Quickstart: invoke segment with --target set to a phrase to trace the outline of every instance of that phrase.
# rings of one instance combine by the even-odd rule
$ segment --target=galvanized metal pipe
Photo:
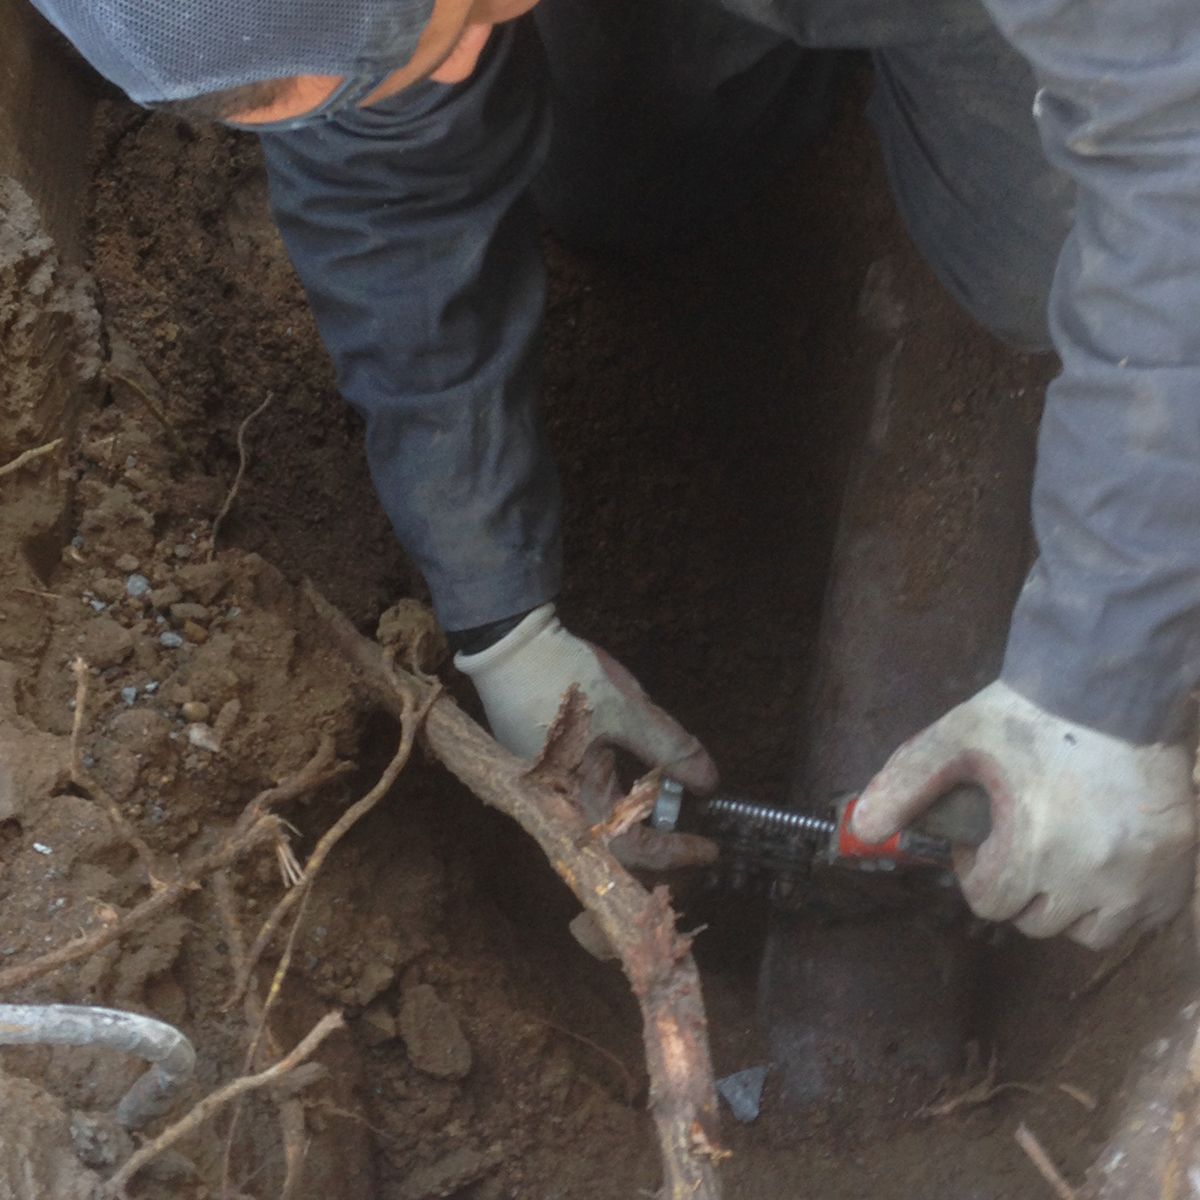
[[[169,1024],[149,1017],[108,1008],[70,1005],[0,1005],[0,1045],[54,1044],[80,1046],[95,1045],[134,1055],[153,1064],[132,1086],[117,1106],[116,1119],[125,1128],[136,1129],[167,1112],[192,1076],[196,1059],[194,1048],[186,1036]]]

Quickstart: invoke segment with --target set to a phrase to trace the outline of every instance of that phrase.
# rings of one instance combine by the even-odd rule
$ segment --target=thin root
[[[152,920],[199,886],[200,881],[217,872],[226,870],[248,852],[266,841],[278,839],[281,828],[280,819],[269,811],[273,806],[309,793],[351,769],[351,764],[334,761],[332,740],[324,739],[314,757],[295,775],[260,793],[249,803],[230,833],[214,851],[201,857],[133,908],[114,920],[101,909],[98,914],[104,925],[90,933],[83,934],[27,963],[14,965],[0,971],[0,991],[18,988],[59,968],[84,959]]]
[[[1023,1122],[1014,1132],[1014,1138],[1043,1178],[1056,1193],[1061,1200],[1078,1200],[1078,1193],[1067,1181],[1047,1153],[1036,1136]]]
[[[110,384],[118,384],[128,388],[163,429],[174,451],[179,458],[199,470],[198,465],[188,449],[178,431],[167,416],[165,410],[142,384],[130,376],[118,371],[114,371],[110,365],[107,375]]]
[[[125,1187],[142,1168],[213,1116],[229,1103],[246,1093],[269,1086],[308,1059],[331,1033],[345,1025],[341,1012],[332,1012],[325,1015],[290,1053],[274,1065],[255,1075],[241,1077],[216,1090],[200,1101],[185,1115],[152,1140],[137,1150],[107,1182],[102,1194],[107,1200],[126,1197]]]
[[[218,537],[221,526],[231,510],[239,492],[247,466],[248,460],[246,445],[246,434],[253,421],[266,410],[273,401],[273,394],[269,392],[263,402],[244,419],[238,429],[237,440],[239,462],[234,481],[211,527],[208,561],[212,561],[216,553]]]
[[[1018,1091],[1033,1095],[1040,1095],[1042,1090],[1031,1084],[1019,1082],[996,1083],[997,1057],[994,1049],[987,1070],[982,1079],[962,1091],[937,1102],[926,1105],[920,1109],[916,1115],[924,1117],[939,1118],[948,1116],[961,1109],[978,1107],[988,1103],[998,1096],[1011,1091]]]
[[[418,711],[413,693],[405,690],[402,701],[403,709],[401,739],[396,753],[377,783],[365,796],[349,807],[318,841],[296,885],[283,895],[265,921],[248,953],[243,969],[238,973],[227,1007],[235,1004],[245,992],[252,973],[283,920],[307,892],[329,854],[350,829],[369,813],[391,789],[410,757],[417,733],[430,706],[440,693],[435,689],[431,698]]]
[[[64,439],[60,438],[23,452],[14,459],[0,467],[0,479],[18,471],[33,462],[52,453],[62,445]]]

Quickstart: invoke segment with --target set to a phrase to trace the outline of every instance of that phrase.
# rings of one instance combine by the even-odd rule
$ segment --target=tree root
[[[402,731],[398,750],[374,787],[361,800],[350,806],[320,839],[301,872],[267,918],[249,951],[238,919],[232,885],[224,871],[214,878],[214,899],[229,942],[235,982],[227,1007],[242,999],[250,1036],[243,1071],[247,1073],[275,1048],[269,1024],[269,1016],[280,995],[292,961],[295,946],[316,877],[335,845],[388,794],[408,761],[424,714],[411,694],[402,697]],[[277,1100],[286,1172],[281,1200],[294,1195],[300,1183],[305,1149],[303,1108],[294,1097]],[[298,909],[265,998],[260,1000],[251,984],[258,961],[290,911],[298,904]],[[241,1106],[235,1105],[226,1135],[222,1163],[222,1198],[229,1194],[233,1147]]]
[[[1061,1200],[1078,1200],[1078,1193],[1066,1180],[1049,1156],[1034,1133],[1022,1122],[1014,1133],[1014,1139],[1026,1154],[1037,1171]]]
[[[246,435],[250,426],[270,405],[274,398],[272,393],[268,393],[265,399],[240,424],[237,435],[239,462],[235,478],[211,527],[210,534],[210,543],[207,559],[210,563],[215,557],[219,533],[239,493],[248,463],[248,453],[246,445]]]
[[[553,752],[531,766],[502,749],[450,699],[416,677],[389,665],[378,645],[359,634],[350,621],[309,583],[304,592],[334,641],[359,669],[377,701],[404,720],[404,695],[411,692],[427,709],[423,735],[429,748],[477,797],[514,819],[540,845],[557,872],[596,921],[619,956],[643,1015],[643,1036],[650,1082],[650,1105],[658,1133],[664,1171],[663,1200],[719,1200],[721,1192],[715,1166],[726,1154],[716,1142],[716,1098],[699,977],[690,950],[690,938],[677,932],[667,890],[658,888],[648,894],[612,855],[603,836],[597,836],[575,799],[571,778],[556,768]],[[578,737],[578,724],[564,708],[562,742]]]
[[[15,473],[27,465],[56,451],[64,443],[62,437],[21,453],[14,459],[0,466],[0,478]]]
[[[402,685],[395,692],[402,728],[400,744],[393,758],[375,786],[363,797],[347,809],[319,840],[295,885],[283,895],[262,926],[236,976],[234,988],[227,1005],[232,1006],[244,994],[256,965],[286,916],[302,898],[306,898],[313,881],[330,853],[341,839],[387,795],[408,762],[416,736],[429,709],[440,693],[438,688],[430,688],[419,709],[415,694]],[[274,998],[274,993],[267,1000],[268,1009]]]

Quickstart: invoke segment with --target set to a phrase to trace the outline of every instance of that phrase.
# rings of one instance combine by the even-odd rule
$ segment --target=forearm
[[[528,188],[544,148],[545,128],[539,63],[524,29],[499,32],[472,82],[453,88],[429,83],[371,110],[349,114],[320,127],[264,138],[275,215],[332,356],[343,395],[365,416],[368,460],[379,494],[400,539],[427,578],[440,619],[449,629],[471,627],[529,610],[555,594],[559,573],[559,503],[556,479],[537,413],[544,275]]]
[[[1003,677],[1021,693],[1062,716],[1140,743],[1173,735],[1188,692],[1200,675],[1200,542],[1194,526],[1200,506],[1200,197],[1200,11],[1191,0],[1165,0],[1151,7],[1133,0],[985,0],[1003,31],[1034,65],[1040,86],[1035,110],[1048,156],[1079,185],[1075,223],[1059,262],[1049,319],[1064,371],[1050,389],[1040,439],[1033,512],[1041,554],[1015,612]]]

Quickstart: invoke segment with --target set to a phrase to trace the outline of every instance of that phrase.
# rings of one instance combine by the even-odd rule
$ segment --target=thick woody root
[[[699,978],[687,938],[675,929],[675,917],[664,888],[649,893],[625,871],[607,847],[612,828],[591,826],[574,797],[575,786],[565,769],[575,756],[566,748],[579,739],[579,714],[565,708],[547,751],[532,767],[501,748],[447,697],[437,695],[432,685],[389,665],[378,645],[367,639],[310,584],[305,594],[336,642],[360,671],[377,700],[402,720],[405,715],[401,695],[410,692],[428,709],[423,728],[426,745],[477,797],[513,818],[540,845],[554,867],[598,925],[620,959],[642,1012],[652,1111],[658,1134],[664,1170],[663,1200],[717,1200],[721,1193],[716,1166],[725,1155],[716,1142],[716,1099]]]

